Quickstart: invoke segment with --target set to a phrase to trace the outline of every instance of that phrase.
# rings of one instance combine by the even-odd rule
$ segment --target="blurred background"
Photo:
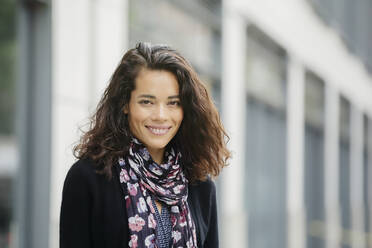
[[[85,126],[122,55],[139,41],[168,44],[179,50],[193,65],[208,87],[219,109],[225,126],[230,136],[229,148],[234,152],[230,164],[217,180],[221,247],[278,248],[361,248],[372,247],[372,37],[372,0],[288,0],[282,1],[222,0],[0,0],[0,248],[35,248],[58,247],[59,214],[64,177],[74,161],[72,150]]]

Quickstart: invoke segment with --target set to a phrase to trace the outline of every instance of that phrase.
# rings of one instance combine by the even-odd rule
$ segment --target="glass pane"
[[[305,117],[306,123],[318,129],[324,129],[324,101],[325,103],[324,94],[324,82],[318,77],[314,73],[307,72],[305,79]]]
[[[248,78],[246,82],[246,88],[249,96],[257,99],[274,108],[282,110],[285,109],[285,85],[286,67],[285,54],[283,50],[256,28],[252,26],[248,30],[247,56],[246,59],[246,74]]]
[[[325,230],[324,196],[324,84],[322,80],[312,73],[307,72],[305,80],[305,149],[305,202],[307,226],[307,247],[320,248],[325,246],[325,235],[318,230]]]
[[[351,222],[350,199],[350,134],[350,104],[345,98],[341,98],[340,103],[340,132],[339,155],[340,176],[339,181],[339,191],[341,210],[342,237],[342,247],[347,248],[351,247],[350,238]]]
[[[15,139],[15,130],[14,126],[15,118],[15,73],[16,39],[16,27],[15,20],[16,0],[0,0],[1,7],[0,16],[0,121],[0,207],[0,247],[5,248],[10,247],[11,243],[13,215],[13,200],[14,196],[13,191],[13,184],[16,166],[17,150]]]

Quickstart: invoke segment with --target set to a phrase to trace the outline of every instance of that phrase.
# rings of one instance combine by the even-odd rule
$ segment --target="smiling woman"
[[[71,168],[66,177],[63,192],[60,221],[60,248],[117,247],[218,247],[217,211],[215,186],[211,178],[217,176],[231,154],[226,148],[227,136],[220,121],[218,113],[206,89],[188,62],[176,51],[167,46],[141,43],[126,53],[116,69],[91,121],[91,129],[83,135],[74,152],[78,160]]]

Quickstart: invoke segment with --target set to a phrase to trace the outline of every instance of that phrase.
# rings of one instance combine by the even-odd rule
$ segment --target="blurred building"
[[[249,247],[372,247],[370,230],[371,146],[371,112],[372,68],[371,23],[372,1],[330,1],[326,0],[300,1],[225,1],[223,12],[223,48],[222,111],[225,123],[231,133],[231,145],[236,154],[231,167],[226,170],[222,182],[223,226],[228,230],[238,230],[223,239],[224,246],[238,247],[242,243]]]
[[[234,154],[231,162],[217,181],[218,191],[221,247],[294,248],[372,247],[371,223],[372,141],[372,60],[372,1],[290,0],[285,1],[213,0],[71,0],[1,0],[0,19],[9,29],[0,28],[0,67],[2,72],[0,76],[0,247],[29,248],[58,247],[58,230],[61,196],[64,177],[74,161],[72,150],[86,124],[123,53],[139,41],[170,44],[181,52],[194,66],[210,90],[219,109],[231,139],[229,145]]]

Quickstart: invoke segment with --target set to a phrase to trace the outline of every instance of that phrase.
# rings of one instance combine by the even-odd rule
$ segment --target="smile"
[[[170,127],[156,127],[146,126],[146,127],[152,134],[157,135],[165,135],[170,129]]]

